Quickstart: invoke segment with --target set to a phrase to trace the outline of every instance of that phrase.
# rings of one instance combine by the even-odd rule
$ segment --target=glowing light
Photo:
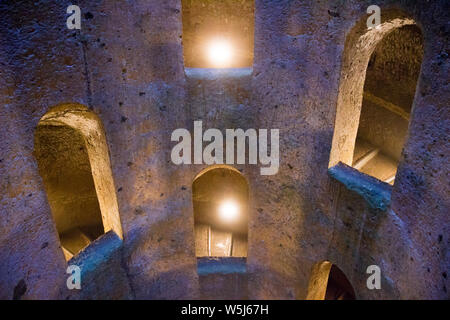
[[[219,208],[219,212],[220,216],[224,221],[229,222],[235,221],[238,218],[239,214],[239,208],[237,204],[233,201],[229,200],[222,203]]]
[[[216,246],[222,249],[226,247],[225,244],[221,243],[217,243],[217,245]]]
[[[224,68],[229,66],[233,55],[233,51],[232,47],[228,41],[221,39],[217,39],[209,43],[208,50],[208,57],[210,61],[215,67]]]

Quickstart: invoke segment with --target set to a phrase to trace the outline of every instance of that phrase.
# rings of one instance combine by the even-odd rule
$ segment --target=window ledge
[[[341,162],[338,163],[338,164],[328,169],[329,175],[343,184],[346,188],[355,192],[364,198],[371,208],[378,209],[385,211],[389,205],[391,198],[392,186],[375,178],[360,172],[357,170]]]
[[[247,68],[185,68],[185,73],[186,77],[193,79],[204,80],[208,80],[231,79],[237,79],[251,76],[253,71],[252,66]]]
[[[245,274],[247,270],[246,267],[246,258],[236,257],[201,257],[197,259],[198,273],[199,275],[220,274]]]
[[[92,272],[98,269],[100,265],[106,262],[121,248],[123,241],[118,237],[114,231],[110,231],[100,237],[92,242],[79,253],[68,261],[68,265],[75,265],[80,267],[82,276]]]

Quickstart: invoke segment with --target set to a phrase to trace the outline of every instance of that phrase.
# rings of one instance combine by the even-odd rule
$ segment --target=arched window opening
[[[122,234],[114,185],[109,162],[109,156],[104,133],[99,118],[85,107],[77,104],[67,104],[54,107],[40,119],[35,132],[35,154],[53,217],[65,257],[69,260],[84,248],[103,234],[112,230],[121,238]]]
[[[183,43],[184,61],[185,68],[240,68],[251,67],[253,63],[254,29],[254,0],[182,0]]]
[[[193,199],[196,247],[196,257],[247,257],[248,210],[248,186],[246,180],[239,171],[231,167],[225,166],[213,166],[203,171],[194,179],[193,186]]]
[[[393,184],[401,154],[407,135],[410,116],[423,56],[423,41],[421,31],[412,19],[400,12],[386,10],[383,16],[383,23],[376,28],[368,29],[364,19],[357,24],[347,36],[343,56],[334,133],[329,165],[330,169],[341,162],[386,183]]]
[[[312,272],[308,289],[307,300],[355,300],[356,296],[353,287],[343,272],[335,265],[328,261],[323,261],[314,265]]]
[[[402,150],[407,134],[411,110],[423,55],[423,48],[421,30],[415,25],[408,25],[394,30],[378,44],[369,61],[365,80],[362,106],[354,152],[352,166],[357,169],[382,181],[393,184]]]

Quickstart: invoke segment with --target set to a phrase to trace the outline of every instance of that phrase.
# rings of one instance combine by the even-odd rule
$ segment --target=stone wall
[[[280,147],[282,154],[280,171],[275,177],[259,178],[258,183],[250,182],[254,195],[255,205],[263,214],[254,215],[253,227],[266,232],[249,233],[249,259],[251,275],[259,278],[265,285],[259,284],[248,290],[257,297],[293,297],[295,291],[300,299],[306,296],[307,281],[312,267],[318,261],[329,260],[341,268],[355,288],[357,298],[446,298],[448,283],[445,272],[449,264],[446,254],[449,220],[445,213],[449,209],[445,194],[449,192],[442,180],[446,173],[444,157],[448,154],[443,130],[448,124],[444,103],[438,101],[437,96],[448,96],[444,78],[449,63],[443,44],[448,33],[446,22],[448,17],[434,15],[445,3],[437,1],[431,3],[381,2],[382,18],[396,8],[406,13],[414,19],[422,30],[424,39],[424,57],[407,140],[392,194],[391,210],[383,213],[372,210],[363,200],[329,177],[325,172],[328,166],[340,83],[347,75],[341,72],[345,44],[352,43],[351,30],[359,22],[364,29],[366,16],[365,11],[371,2],[285,2],[256,2],[255,59],[252,83],[253,91],[253,105],[259,109],[259,126],[282,127]],[[366,269],[371,263],[381,266],[384,289],[371,291],[366,288]],[[278,276],[278,284],[275,280],[274,273]],[[358,57],[348,57],[357,61]]]
[[[66,262],[60,245],[42,180],[38,171],[37,161],[33,155],[35,129],[41,117],[51,106],[67,101],[76,101],[86,104],[86,80],[81,45],[74,35],[65,28],[65,14],[69,1],[48,2],[8,1],[0,4],[1,18],[1,54],[2,90],[0,107],[1,131],[0,147],[1,151],[0,174],[1,205],[0,234],[0,297],[4,299],[21,298],[25,299],[40,298],[57,298],[66,282]]]
[[[123,232],[121,256],[110,269],[113,274],[121,274],[119,283],[106,285],[104,291],[94,291],[92,297],[155,299],[172,299],[205,297],[198,280],[194,243],[194,224],[192,202],[192,181],[206,165],[176,166],[170,160],[172,130],[179,128],[192,129],[194,120],[204,120],[204,128],[280,128],[280,170],[275,176],[261,176],[255,165],[237,165],[249,182],[250,196],[247,272],[248,298],[302,299],[306,297],[311,268],[319,261],[329,260],[341,269],[354,287],[357,298],[371,299],[448,298],[449,239],[448,166],[448,70],[448,4],[444,1],[380,1],[382,13],[399,10],[415,20],[423,33],[424,55],[406,144],[402,154],[389,210],[372,210],[364,199],[330,177],[328,171],[344,49],[355,26],[365,22],[367,8],[372,1],[255,1],[254,61],[251,75],[211,79],[186,76],[183,68],[182,9],[180,1],[78,1],[83,13],[82,31],[68,31],[65,26],[67,1],[20,1],[1,3],[0,82],[1,155],[0,162],[0,298],[66,298],[66,264],[59,242],[44,188],[33,153],[35,128],[40,118],[53,106],[63,102],[77,102],[87,106],[99,116],[105,129]],[[367,290],[365,269],[372,264],[380,265],[382,273],[382,290]]]

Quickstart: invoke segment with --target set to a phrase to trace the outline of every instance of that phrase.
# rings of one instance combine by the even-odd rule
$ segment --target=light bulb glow
[[[239,208],[237,204],[233,201],[229,200],[224,202],[219,206],[219,214],[222,219],[223,220],[227,222],[231,222],[236,220],[238,218],[239,214]]]
[[[233,55],[233,51],[232,47],[228,41],[221,39],[217,39],[210,42],[208,46],[208,57],[210,62],[213,66],[218,67],[224,68],[229,66]]]

